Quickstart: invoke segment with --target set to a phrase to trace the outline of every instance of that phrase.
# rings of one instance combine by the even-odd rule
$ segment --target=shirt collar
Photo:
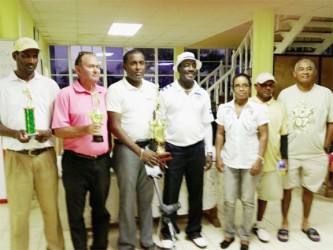
[[[194,79],[194,86],[190,93],[190,94],[192,93],[196,93],[200,88],[200,87],[196,81]],[[179,80],[176,80],[175,83],[176,83],[175,85],[176,89],[178,92],[183,91],[184,91],[184,88],[180,85]]]
[[[142,79],[142,83],[140,87],[138,88],[134,86],[127,81],[126,77],[123,77],[123,82],[125,86],[128,90],[140,90],[144,88],[145,86],[145,81],[146,80]]]
[[[266,104],[264,105],[270,106],[275,100],[273,96],[272,97],[269,101],[265,102],[264,102],[257,97],[258,96],[253,96],[252,99],[254,101],[261,104]]]
[[[17,80],[26,82],[27,81],[23,80],[16,75],[14,71],[12,71],[9,75],[9,79],[12,80]],[[27,82],[34,80],[42,78],[42,74],[41,76],[36,70],[34,73],[34,77],[30,80]]]
[[[74,85],[73,83],[73,87],[75,91],[83,93],[84,92],[91,94],[92,94],[92,93],[88,91],[80,84],[78,80],[75,80]],[[95,84],[95,88],[93,92],[94,93],[99,92],[97,93],[102,93],[102,91],[103,87],[98,85],[99,84]]]

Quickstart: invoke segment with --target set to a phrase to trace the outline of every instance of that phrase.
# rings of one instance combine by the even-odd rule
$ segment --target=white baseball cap
[[[198,70],[202,67],[202,63],[198,60],[195,57],[193,53],[189,52],[185,52],[181,53],[181,54],[177,56],[177,61],[175,65],[173,66],[173,70],[176,72],[178,72],[178,68],[179,64],[185,60],[192,60],[196,61],[196,69]]]
[[[256,83],[262,84],[266,82],[267,81],[274,81],[272,82],[277,83],[274,76],[272,74],[268,73],[262,73],[258,75],[256,79]]]
[[[36,41],[30,38],[26,37],[21,37],[15,41],[14,46],[12,52],[19,52],[24,51],[29,49],[33,49],[40,50],[38,45]]]

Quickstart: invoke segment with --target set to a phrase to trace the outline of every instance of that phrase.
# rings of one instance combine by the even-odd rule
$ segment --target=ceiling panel
[[[190,47],[195,45],[205,47],[237,47],[247,31],[254,12],[269,9],[273,9],[277,15],[310,15],[326,17],[333,17],[333,0],[319,0],[315,1],[303,0],[281,0],[277,1],[273,0],[167,0],[56,0],[21,0],[31,15],[41,34],[49,44],[70,45],[77,44],[140,47]],[[142,23],[144,27],[133,37],[108,37],[107,32],[112,22]]]

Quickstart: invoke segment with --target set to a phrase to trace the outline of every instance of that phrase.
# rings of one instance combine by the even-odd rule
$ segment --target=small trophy
[[[94,124],[101,125],[104,117],[104,113],[99,109],[100,105],[100,101],[99,98],[98,93],[93,93],[92,96],[94,105],[94,109],[90,112],[89,117],[90,115],[91,120]],[[93,139],[92,142],[103,142],[103,136],[101,135],[93,135]]]
[[[25,122],[26,128],[26,132],[28,136],[31,136],[38,135],[38,134],[35,129],[35,121],[34,108],[32,100],[32,97],[29,88],[27,88],[23,91],[26,96],[26,105],[24,108]]]
[[[159,87],[158,83],[156,83],[157,87],[156,107],[153,113],[153,121],[150,122],[150,129],[152,133],[153,144],[154,142],[153,148],[159,156],[161,162],[164,163],[167,161],[172,159],[171,154],[165,150],[164,146],[165,142],[165,135],[166,121],[162,120],[160,117],[160,113],[159,92]]]

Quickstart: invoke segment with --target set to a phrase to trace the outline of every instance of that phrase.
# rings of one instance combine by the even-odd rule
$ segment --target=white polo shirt
[[[50,128],[54,102],[56,97],[59,92],[59,88],[56,82],[49,78],[41,75],[36,72],[34,78],[27,82],[17,77],[15,73],[13,72],[7,77],[0,80],[0,120],[3,125],[11,129],[18,130],[26,130],[25,121],[24,108],[27,104],[27,98],[24,92],[25,88],[29,88],[33,100],[35,119],[35,129],[46,130]],[[2,136],[3,148],[17,151],[22,150],[43,148],[53,146],[53,139],[52,137],[42,144],[33,138],[27,143],[22,143],[15,139],[10,137]]]
[[[109,86],[107,93],[107,110],[122,114],[121,115],[121,127],[133,141],[144,140],[150,139],[152,135],[150,128],[149,122],[153,120],[153,112],[156,105],[157,89],[155,84],[145,80],[142,80],[142,84],[140,88],[137,88],[131,85],[125,78]]]
[[[269,120],[268,115],[268,111],[267,106],[256,103],[249,99],[246,105],[244,106],[239,118],[237,118],[234,104],[234,100],[225,104],[221,104],[218,109],[216,123],[223,126],[225,131],[225,143],[221,152],[221,157],[224,164],[232,168],[243,169],[250,169],[258,157],[259,146],[258,131],[258,127],[264,124],[267,124]]]
[[[187,96],[177,80],[168,85],[161,90],[161,116],[167,121],[166,136],[166,141],[180,147],[192,145],[204,139],[205,134],[204,128],[204,124],[211,123],[214,119],[211,109],[211,102],[208,93],[195,82],[194,87]]]

